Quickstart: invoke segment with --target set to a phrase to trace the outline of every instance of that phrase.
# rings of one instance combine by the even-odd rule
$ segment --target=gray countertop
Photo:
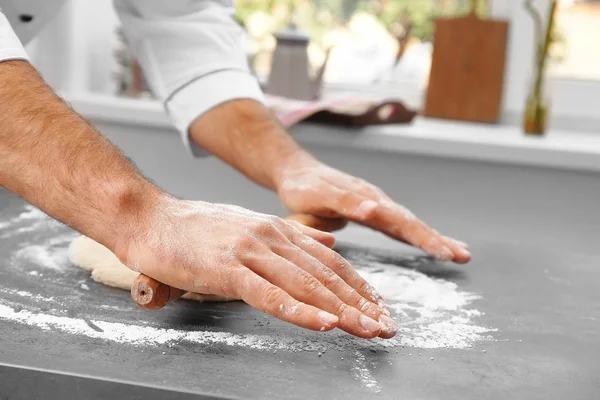
[[[46,219],[15,219],[28,210],[24,202],[0,188],[0,308],[14,313],[11,318],[0,318],[0,399],[106,398],[110,396],[151,399],[190,398],[289,399],[312,398],[351,399],[505,399],[591,399],[600,397],[600,311],[598,245],[600,220],[593,201],[572,201],[569,209],[557,199],[548,199],[537,208],[515,202],[512,216],[485,204],[463,210],[473,218],[455,230],[470,243],[475,258],[468,266],[437,265],[413,250],[365,230],[352,228],[340,233],[338,250],[360,268],[401,268],[438,281],[457,284],[456,289],[478,295],[467,307],[481,311],[467,323],[488,330],[465,346],[418,346],[414,329],[400,334],[393,344],[352,338],[340,331],[325,333],[309,332],[266,316],[242,303],[206,304],[181,301],[153,313],[135,308],[127,292],[102,286],[91,280],[88,273],[69,265],[64,252],[75,233]],[[104,337],[128,326],[139,326],[142,333],[154,328],[166,334],[180,333],[164,344]],[[600,185],[599,177],[573,174],[563,189],[591,182]],[[50,318],[85,324],[70,332],[55,325]],[[399,324],[412,323],[409,316],[399,316]],[[195,341],[184,335],[200,331]],[[35,257],[35,245],[41,253]]]

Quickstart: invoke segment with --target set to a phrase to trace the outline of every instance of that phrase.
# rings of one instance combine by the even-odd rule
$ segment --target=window
[[[435,17],[464,14],[471,8],[472,0],[312,0],[283,1],[261,0],[236,0],[237,18],[249,34],[249,45],[250,63],[257,75],[264,80],[268,76],[271,62],[271,57],[276,41],[273,35],[293,20],[299,27],[308,32],[311,37],[308,53],[314,72],[325,62],[327,48],[331,49],[324,77],[325,83],[336,84],[368,85],[378,82],[412,82],[422,88],[427,82],[431,62],[432,42]],[[480,12],[487,9],[487,1],[479,1]]]
[[[395,95],[413,107],[421,106],[428,76],[434,17],[441,15],[463,15],[473,0],[235,0],[238,19],[249,31],[248,51],[252,66],[263,81],[268,76],[271,54],[275,44],[273,34],[285,26],[292,16],[313,38],[309,51],[314,69],[321,65],[327,47],[335,44],[325,76],[325,90],[349,90],[370,95]],[[55,87],[66,92],[114,93],[114,50],[116,18],[110,0],[91,2],[84,0],[71,0],[61,12],[63,16],[52,23],[38,39],[37,56],[33,57]],[[551,64],[549,73],[552,83],[551,128],[582,129],[600,132],[600,51],[593,41],[600,36],[600,0],[558,0],[561,4],[556,18],[560,42],[553,50],[559,61]],[[533,20],[524,7],[524,0],[480,0],[481,14],[510,21],[502,123],[521,124],[534,59]],[[534,0],[544,16],[551,0]],[[399,63],[392,69],[402,39],[406,47]]]
[[[554,58],[558,60],[552,66],[550,71],[551,75],[557,78],[594,80],[600,80],[600,52],[597,42],[600,35],[600,0],[560,0],[556,17],[558,42],[554,50]]]

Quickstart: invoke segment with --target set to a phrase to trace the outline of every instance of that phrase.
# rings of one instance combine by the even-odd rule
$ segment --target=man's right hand
[[[295,224],[271,215],[261,214],[236,206],[179,200],[166,196],[154,204],[152,215],[144,214],[144,218],[133,225],[134,229],[116,242],[114,252],[129,268],[145,274],[171,286],[198,293],[211,294],[239,299],[277,318],[311,330],[328,331],[337,327],[351,334],[365,338],[383,337],[390,338],[396,334],[397,326],[391,319],[382,298],[352,267],[345,259],[322,243],[333,244],[333,235]]]

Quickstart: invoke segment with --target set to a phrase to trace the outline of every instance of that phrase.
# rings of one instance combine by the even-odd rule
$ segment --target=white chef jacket
[[[155,95],[163,102],[166,110],[173,123],[182,136],[185,145],[196,155],[207,154],[201,149],[189,143],[188,129],[192,122],[205,112],[222,103],[233,99],[248,98],[264,103],[264,97],[258,82],[250,71],[242,43],[244,31],[232,18],[234,11],[233,0],[112,0],[122,23],[123,29],[133,53],[143,69],[146,78]],[[0,0],[0,61],[15,59],[29,60],[23,47],[55,14],[63,4],[65,0]]]

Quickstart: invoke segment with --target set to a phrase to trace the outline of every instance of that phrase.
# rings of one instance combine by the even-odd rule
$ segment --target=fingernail
[[[355,211],[356,214],[358,218],[363,219],[368,218],[371,213],[378,207],[378,203],[372,200],[366,200],[361,203],[360,204]]]
[[[359,318],[360,323],[363,328],[364,329],[369,332],[375,332],[380,330],[381,328],[380,324],[378,322],[363,314],[361,314]]]
[[[379,319],[382,330],[383,331],[388,334],[388,335],[393,336],[397,333],[398,329],[397,325],[392,319],[385,315],[381,315]]]
[[[338,317],[334,315],[324,311],[319,311],[317,315],[320,320],[324,323],[329,326],[336,324],[338,321]]]
[[[466,249],[459,249],[459,251],[463,257],[469,257],[469,258],[471,257],[471,253]]]

